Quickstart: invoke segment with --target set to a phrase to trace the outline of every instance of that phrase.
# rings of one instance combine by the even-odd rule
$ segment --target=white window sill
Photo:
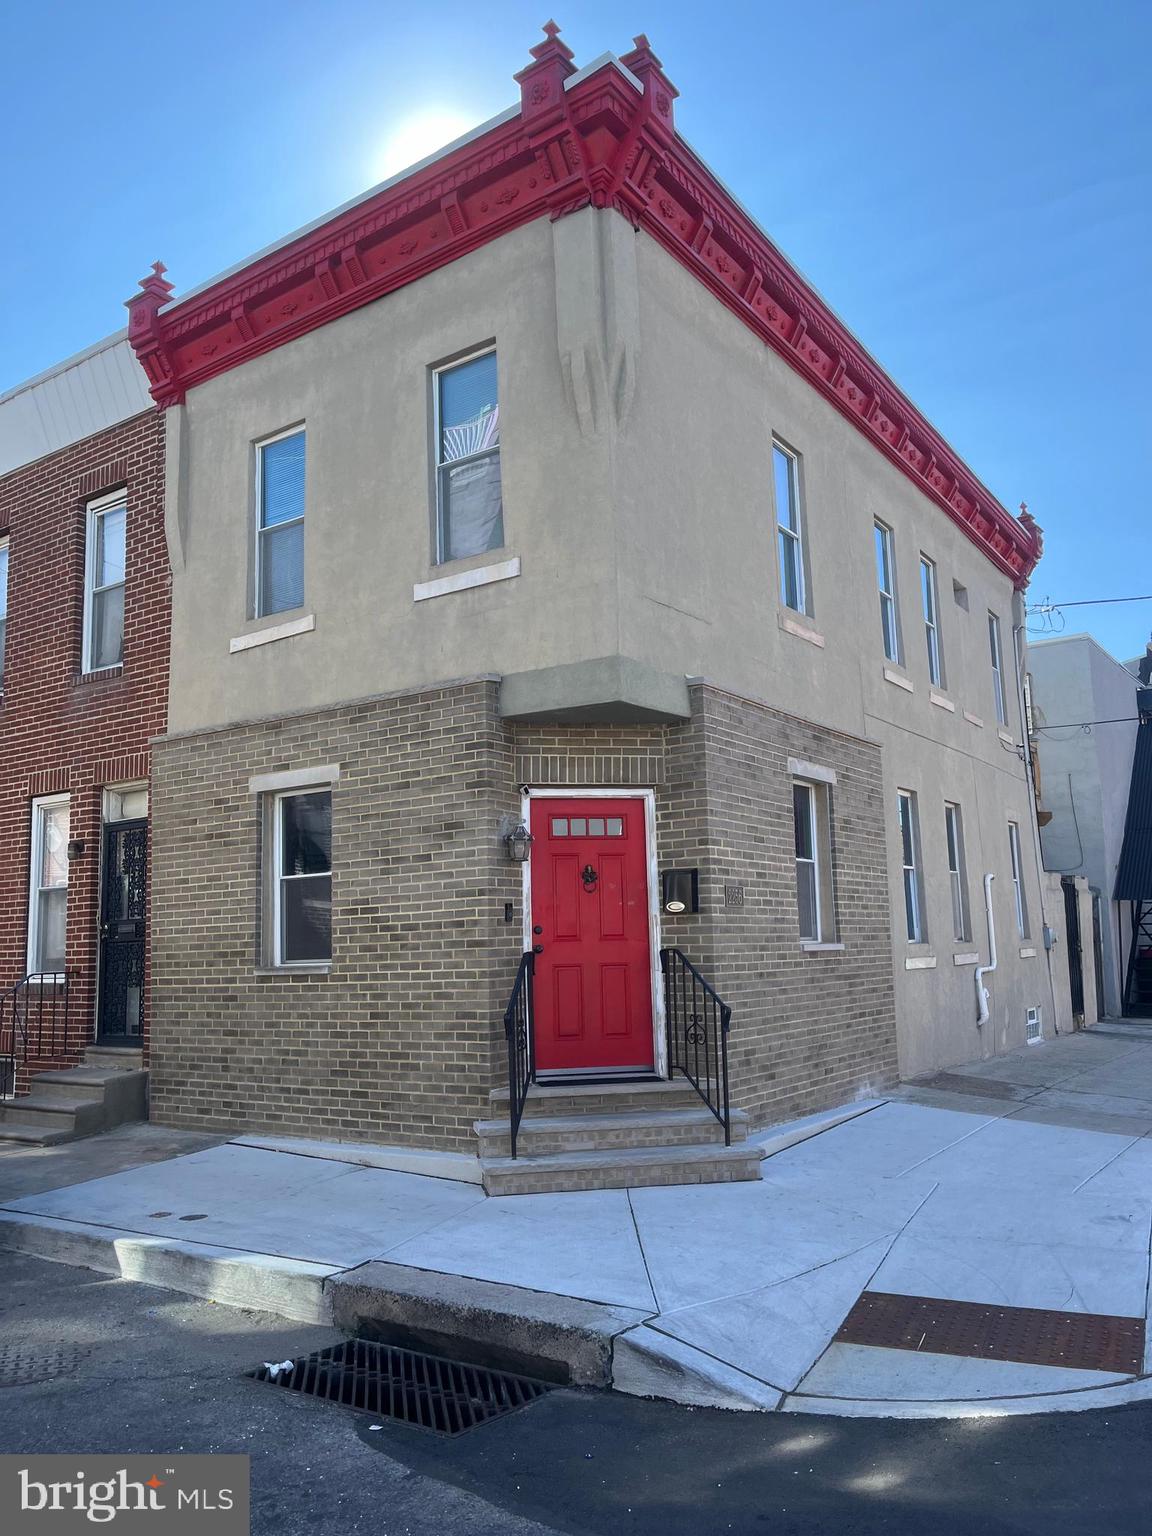
[[[500,582],[517,577],[521,574],[521,559],[517,556],[508,560],[474,568],[415,584],[413,588],[413,602],[420,602],[457,592]]]
[[[953,962],[954,966],[979,965],[980,956],[978,952],[969,952],[954,953],[953,958]]]
[[[930,691],[929,695],[931,704],[954,714],[956,708],[955,704],[950,700],[941,694],[935,691]]]
[[[846,947],[843,942],[827,942],[801,941],[799,948],[806,953],[827,953],[844,952]]]
[[[229,641],[229,652],[234,654],[281,640],[303,633],[315,630],[315,614],[308,614],[303,617],[271,626],[234,637]]]
[[[327,964],[303,964],[299,965],[271,966],[262,966],[254,968],[254,974],[261,977],[326,976],[330,974],[331,966]]]
[[[1007,732],[999,728],[997,733],[1000,740],[1007,746],[1015,747],[1015,743],[1013,737]]]
[[[1035,947],[1027,946],[1019,948],[1019,957],[1023,959],[1026,958],[1034,958],[1038,955]]]
[[[921,955],[905,957],[904,966],[905,970],[923,970],[937,968],[937,957],[933,955]]]
[[[779,613],[777,617],[778,627],[783,631],[797,637],[818,648],[824,649],[825,645],[825,637],[800,617],[794,617],[785,613]]]
[[[983,727],[984,723],[982,718],[966,710],[963,712],[964,719],[974,726],[979,728]]]
[[[889,683],[909,693],[915,692],[913,681],[901,672],[886,665],[883,669],[883,678]]]

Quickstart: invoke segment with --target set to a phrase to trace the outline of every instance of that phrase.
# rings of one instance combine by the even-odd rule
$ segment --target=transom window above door
[[[624,818],[614,817],[552,817],[550,824],[550,833],[553,838],[586,837],[624,837]]]

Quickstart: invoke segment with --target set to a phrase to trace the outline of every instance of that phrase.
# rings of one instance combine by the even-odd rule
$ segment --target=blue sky
[[[678,127],[1006,506],[1025,500],[1046,531],[1047,551],[1030,596],[1065,601],[1152,591],[1148,550],[1152,445],[1147,370],[1152,351],[1152,95],[1152,7],[1147,0],[869,0],[708,7],[664,0],[569,4],[555,14],[580,64],[607,50],[624,52],[643,29],[679,90]],[[422,116],[475,123],[515,101],[513,80],[546,17],[539,3],[396,5],[383,0],[208,0],[164,6],[132,0],[45,0],[0,14],[0,102],[6,151],[1,172],[8,238],[0,245],[0,390],[122,326],[122,303],[153,259],[163,258],[179,291],[192,286],[379,180]],[[1089,629],[1121,657],[1141,651],[1152,625],[1152,603],[1070,611],[1068,630]]]

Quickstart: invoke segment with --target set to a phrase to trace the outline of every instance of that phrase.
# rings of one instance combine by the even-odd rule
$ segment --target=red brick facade
[[[0,991],[19,981],[26,973],[29,899],[31,802],[37,796],[66,791],[70,797],[70,838],[84,844],[69,865],[67,962],[71,983],[69,1056],[78,1055],[94,1023],[98,942],[97,923],[103,787],[149,778],[149,739],[164,729],[167,702],[170,584],[164,532],[164,423],[162,413],[150,410],[7,474],[0,482],[0,536],[9,538],[8,612],[0,719]],[[127,487],[126,566],[123,666],[84,678],[81,659],[87,500]],[[149,982],[145,979],[143,1021],[147,1031]]]

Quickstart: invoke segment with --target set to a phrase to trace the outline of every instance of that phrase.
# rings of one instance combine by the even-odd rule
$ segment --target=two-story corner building
[[[1113,898],[1123,845],[1138,728],[1137,693],[1140,680],[1087,633],[1031,641],[1028,652],[1035,748],[1040,770],[1040,832],[1045,867],[1068,877],[1065,887],[1073,1011],[1094,1021],[1095,1015],[1085,1005],[1085,979],[1089,980],[1101,1015],[1121,1016],[1131,934],[1129,903]],[[1080,922],[1073,880],[1077,875],[1087,878],[1091,895],[1088,922]]]
[[[147,382],[123,331],[0,397],[0,645],[3,657],[0,744],[0,1067],[4,1092],[25,1089],[30,1071],[73,1063],[93,1040],[122,1065],[140,1054],[148,1020],[146,913],[149,741],[165,724],[168,672],[169,580],[163,530],[164,420],[149,398]],[[0,1135],[37,1140],[42,1129],[66,1130],[70,1106],[64,1101],[37,1122],[35,1108],[5,1115]]]
[[[155,1114],[178,1125],[314,1134],[453,1149],[508,1150],[505,1014],[516,981],[535,968],[530,1037],[532,1151],[557,1160],[513,1188],[746,1175],[740,1130],[885,1089],[896,1079],[1020,1044],[1049,997],[1017,674],[1020,592],[1039,553],[1038,529],[1007,514],[676,133],[673,88],[646,42],[577,71],[551,26],[519,79],[520,104],[444,152],[177,301],[158,272],[130,303],[130,335],[168,420],[168,530],[173,616],[169,727],[155,754]],[[662,1080],[687,1065],[715,1105],[723,1096],[718,1007],[704,980],[731,1010],[728,1069],[734,1146],[686,1171],[655,1150],[625,1173],[570,1127],[574,1110],[683,1104]],[[1000,949],[983,1008],[976,971],[989,962],[985,875]],[[657,1118],[628,1136],[685,1140],[690,1130]],[[535,1115],[548,1102],[569,1116],[549,1141]]]

